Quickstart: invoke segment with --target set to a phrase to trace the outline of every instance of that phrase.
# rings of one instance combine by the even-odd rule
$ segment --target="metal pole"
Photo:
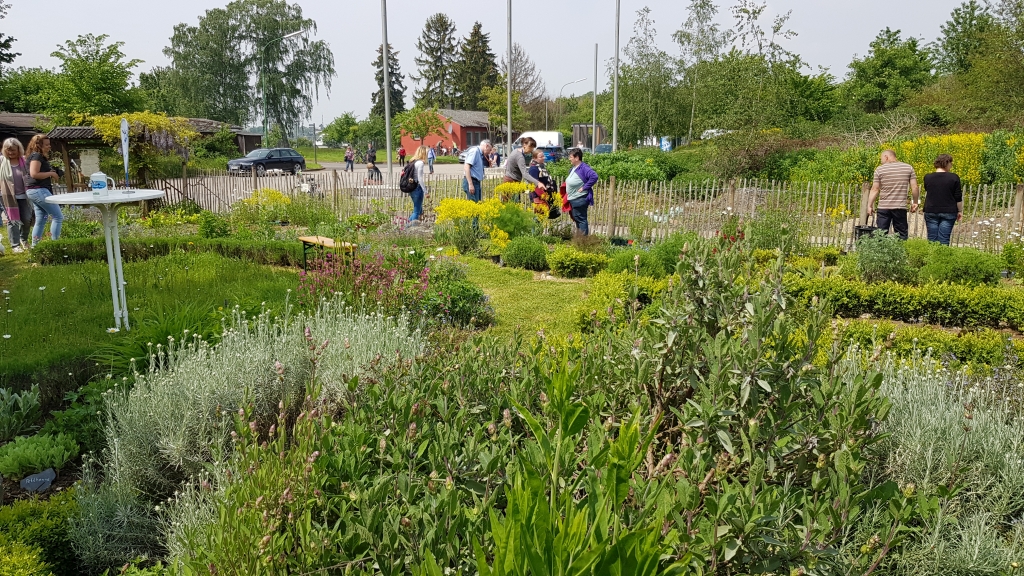
[[[596,118],[597,102],[598,80],[598,44],[595,42],[594,69],[594,81],[592,123],[591,148],[591,153],[596,153],[597,139]]]
[[[391,121],[390,92],[389,69],[389,60],[388,56],[389,50],[387,31],[386,0],[381,0],[383,45],[382,49],[383,69],[383,89],[384,93],[386,144],[388,175],[388,185],[390,188],[392,177]]]
[[[262,90],[261,88],[262,95],[263,121],[263,131],[264,147],[266,147],[267,133],[267,123],[268,125],[267,116],[266,93],[266,81],[264,65],[264,53],[266,48],[266,44],[261,51],[261,60],[260,69]]]
[[[316,126],[315,122],[311,124],[313,141],[312,140],[314,155],[314,163],[317,163],[317,145],[316,130]]]
[[[549,130],[548,129],[548,99],[545,99],[545,131]]]
[[[507,7],[507,47],[508,57],[507,98],[507,146],[505,153],[506,159],[512,150],[512,73],[513,69],[512,52],[512,0],[508,0]]]
[[[618,91],[619,69],[619,40],[620,18],[620,0],[616,0],[615,27],[615,44],[614,67],[613,92],[613,116],[612,139],[612,152],[617,151],[617,132],[618,110]]]

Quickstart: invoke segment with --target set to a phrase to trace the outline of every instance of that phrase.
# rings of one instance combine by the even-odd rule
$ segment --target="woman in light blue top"
[[[578,233],[589,236],[589,228],[587,216],[588,208],[594,204],[593,187],[598,182],[598,176],[594,170],[582,160],[584,154],[580,148],[571,148],[569,152],[569,157],[572,167],[565,182],[566,190],[566,198],[571,208],[570,216],[576,225]]]

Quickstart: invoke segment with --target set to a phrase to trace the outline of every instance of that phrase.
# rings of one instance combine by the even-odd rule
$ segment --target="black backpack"
[[[400,190],[404,193],[412,193],[417,189],[418,183],[415,177],[415,162],[409,162],[403,169],[401,175],[399,185]]]

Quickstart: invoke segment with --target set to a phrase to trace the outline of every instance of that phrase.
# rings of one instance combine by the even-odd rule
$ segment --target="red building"
[[[435,148],[440,141],[442,147],[449,149],[455,146],[460,150],[464,150],[472,146],[477,145],[483,140],[489,138],[490,125],[487,112],[441,109],[437,111],[442,118],[447,134],[444,138],[435,135],[428,136],[422,141],[413,138],[411,134],[403,133],[401,143],[410,157],[421,144]]]

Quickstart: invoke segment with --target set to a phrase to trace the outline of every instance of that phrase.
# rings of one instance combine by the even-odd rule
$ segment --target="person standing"
[[[50,232],[53,240],[59,239],[62,225],[63,217],[60,207],[56,204],[46,202],[46,198],[52,196],[52,178],[61,178],[63,170],[51,168],[48,157],[51,147],[50,139],[42,134],[37,134],[31,140],[27,148],[28,176],[25,180],[26,190],[26,195],[33,205],[36,220],[32,235],[32,244],[33,248],[42,238],[47,219],[51,220]]]
[[[372,142],[368,144],[366,161],[369,165],[371,163],[376,164],[376,150]]]
[[[934,162],[935,172],[924,176],[925,201],[923,209],[925,223],[929,242],[938,242],[944,245],[949,245],[954,224],[962,218],[963,210],[963,203],[962,184],[958,175],[950,171],[954,158],[948,154],[939,154]]]
[[[354,171],[354,151],[350,145],[346,147],[346,151],[344,157],[346,166],[344,171]]]
[[[888,233],[890,228],[904,240],[908,238],[907,202],[908,188],[912,195],[911,213],[916,212],[919,204],[920,192],[915,171],[911,165],[898,161],[894,150],[886,150],[881,155],[881,164],[875,171],[868,201],[868,215],[875,213],[874,200],[878,199],[876,227]]]
[[[427,161],[429,166],[429,174],[434,174],[434,164],[436,156],[435,151],[433,147],[428,147],[427,157]]]
[[[490,141],[486,139],[481,141],[480,145],[469,148],[466,153],[463,171],[464,171],[464,177],[462,183],[463,189],[468,199],[475,202],[480,202],[482,198],[482,190],[481,183],[484,178],[485,157],[492,151],[492,145]]]
[[[22,144],[15,138],[9,138],[3,142],[2,151],[0,158],[0,195],[7,218],[7,226],[9,239],[14,252],[19,253],[29,246],[29,236],[32,223],[33,210],[26,194],[25,183],[27,168]]]
[[[527,137],[522,140],[522,147],[515,150],[508,156],[505,165],[504,182],[521,182],[524,180],[535,186],[543,186],[537,179],[530,175],[527,165],[526,157],[532,157],[533,153],[536,148],[536,142],[532,137]]]
[[[569,152],[569,157],[572,167],[565,181],[566,193],[566,198],[571,209],[570,216],[576,225],[578,233],[589,236],[588,213],[588,208],[594,204],[593,187],[598,182],[598,175],[590,166],[583,162],[583,151],[578,148],[571,148]]]
[[[422,206],[424,198],[429,196],[429,190],[426,183],[424,168],[428,157],[428,147],[422,145],[418,147],[411,160],[413,162],[417,187],[410,195],[413,202],[413,211],[410,217],[410,225],[418,225],[423,212]]]
[[[404,167],[405,163],[406,151],[403,145],[398,149],[399,163],[400,167]]]

